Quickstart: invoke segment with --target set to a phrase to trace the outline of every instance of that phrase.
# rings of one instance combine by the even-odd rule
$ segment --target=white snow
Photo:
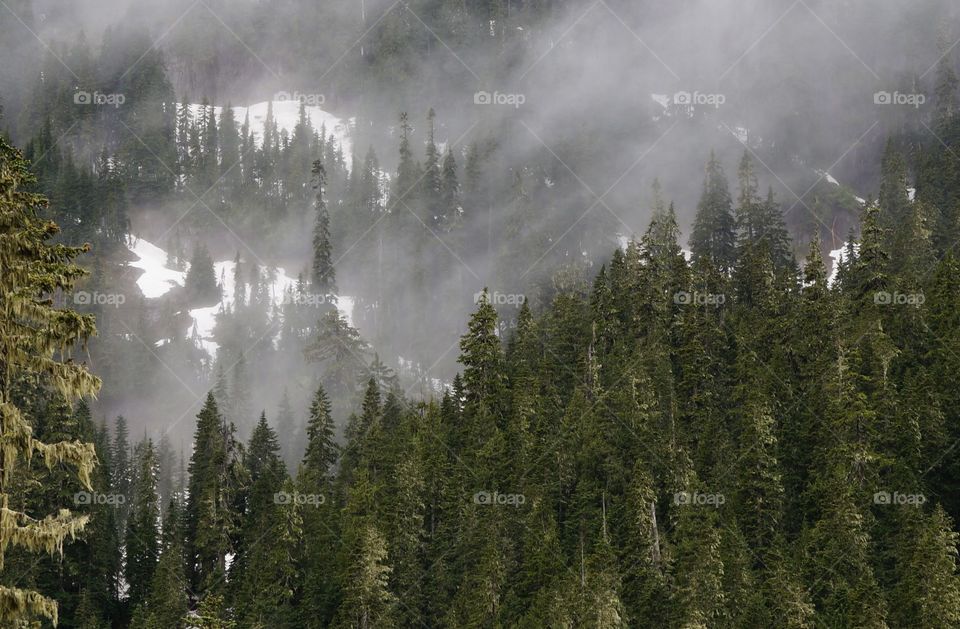
[[[840,184],[829,172],[817,170],[816,172],[830,183],[837,186],[840,186]],[[866,200],[857,196],[853,197],[862,205],[866,205]]]
[[[737,126],[733,129],[735,137],[743,144],[746,145],[750,138],[750,130],[743,126]]]
[[[146,298],[157,298],[163,296],[176,285],[183,285],[186,273],[181,271],[173,270],[166,267],[167,253],[158,247],[143,239],[130,239],[127,244],[131,252],[138,256],[138,260],[130,263],[130,266],[144,270],[144,272],[137,281],[137,285]]]
[[[166,267],[167,252],[142,238],[128,242],[128,248],[140,258],[129,265],[145,270],[143,274],[136,282],[146,298],[160,298],[176,285],[183,286],[187,272],[173,270]],[[215,262],[214,267],[215,276],[221,284],[221,301],[214,305],[190,310],[189,313],[193,321],[189,334],[198,338],[200,345],[211,357],[215,356],[218,346],[213,340],[213,333],[216,323],[216,315],[228,306],[234,304],[234,260]],[[269,288],[270,302],[278,306],[284,298],[287,288],[296,286],[297,279],[288,275],[282,267],[268,270],[272,278]],[[348,296],[337,296],[338,309],[349,325],[353,326],[352,315],[354,300]],[[162,339],[157,346],[165,343]]]
[[[832,286],[836,278],[840,263],[844,261],[844,256],[846,245],[845,243],[843,246],[830,252],[829,257],[833,260],[831,273],[828,279],[828,285]],[[859,245],[855,243],[854,246],[854,253],[858,250]]]
[[[343,153],[345,163],[349,169],[351,164],[352,148],[351,131],[355,118],[341,119],[317,106],[307,106],[304,110],[314,128],[319,131],[324,125],[327,138],[332,134]],[[248,113],[250,129],[258,146],[262,142],[269,102],[265,101],[246,107],[232,107],[238,130],[242,127]],[[273,114],[278,130],[292,133],[299,120],[300,100],[278,100],[272,102]],[[187,106],[194,119],[202,115],[203,105],[194,103]],[[219,122],[222,107],[214,107],[214,113]]]
[[[908,187],[907,190],[909,201],[913,202],[915,200],[916,190],[914,187]]]
[[[662,106],[665,110],[669,108],[672,102],[672,96],[665,94],[655,94],[651,94],[651,99],[655,102]]]

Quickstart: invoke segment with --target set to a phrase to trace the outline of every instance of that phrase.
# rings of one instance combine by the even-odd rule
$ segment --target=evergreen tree
[[[315,206],[317,216],[313,236],[313,254],[312,281],[314,289],[326,298],[334,297],[337,291],[329,225],[330,219],[324,196],[324,190],[326,186],[326,172],[322,164],[319,160],[314,163],[312,172],[315,180],[314,186],[317,191]]]
[[[188,604],[186,575],[184,571],[184,562],[181,515],[179,503],[175,500],[170,500],[163,525],[162,546],[159,561],[156,566],[145,607],[142,613],[144,617],[144,626],[153,629],[179,628],[181,620],[187,612]]]
[[[226,430],[212,393],[208,393],[203,407],[199,414],[194,439],[194,447],[189,466],[190,477],[184,524],[185,530],[188,577],[192,593],[199,598],[221,589],[226,573],[225,558],[230,549],[230,538],[232,521],[227,492],[227,477],[230,460]]]
[[[337,615],[336,627],[354,627],[358,629],[387,628],[397,626],[392,617],[392,610],[395,604],[395,596],[388,590],[388,581],[391,570],[389,566],[385,563],[388,555],[386,543],[382,535],[373,526],[367,526],[360,531],[360,546],[348,573],[347,580],[344,584],[343,601]]]
[[[88,248],[72,248],[47,242],[57,234],[57,225],[39,217],[46,205],[45,197],[28,191],[34,181],[21,154],[0,137],[0,303],[4,304],[0,314],[0,362],[5,366],[0,385],[0,411],[3,429],[3,446],[0,452],[0,506],[3,512],[3,523],[0,527],[0,570],[7,550],[12,547],[51,553],[61,550],[64,540],[83,530],[89,519],[85,516],[75,516],[62,506],[57,514],[35,519],[10,500],[10,491],[17,470],[36,453],[43,457],[49,469],[62,463],[73,465],[80,483],[92,492],[90,476],[96,461],[95,445],[77,440],[47,443],[32,437],[31,418],[23,413],[14,395],[14,384],[24,380],[38,380],[50,386],[67,401],[96,394],[101,382],[82,365],[64,359],[76,344],[83,344],[96,332],[93,316],[55,307],[50,296],[57,291],[69,292],[84,272],[72,261]],[[0,621],[13,625],[24,624],[39,615],[57,623],[58,603],[36,591],[4,584],[0,586]]]
[[[268,425],[265,414],[261,414],[246,451],[246,466],[250,479],[239,549],[230,570],[231,585],[235,590],[235,602],[238,618],[246,624],[284,625],[292,620],[292,602],[296,576],[296,560],[295,551],[301,543],[301,519],[293,485],[286,474],[279,456],[279,446],[275,432]]]
[[[452,148],[448,146],[442,165],[440,187],[440,219],[442,226],[448,231],[452,231],[464,222],[464,210],[461,203],[461,189],[458,181],[456,160]]]
[[[138,446],[137,471],[133,488],[133,501],[125,538],[126,562],[125,576],[129,587],[129,603],[132,609],[144,603],[148,595],[151,582],[156,569],[160,549],[159,528],[160,520],[159,497],[157,493],[157,462],[152,442],[147,440]]]
[[[897,565],[900,577],[891,605],[891,616],[896,618],[898,626],[951,627],[960,623],[960,577],[957,573],[957,533],[952,530],[949,519],[941,507],[937,506],[929,515],[908,513],[906,517],[913,521],[904,527],[903,544],[900,550]]]
[[[469,400],[490,405],[494,404],[500,389],[502,377],[502,359],[500,342],[495,333],[497,317],[496,311],[489,302],[488,292],[485,288],[478,303],[478,308],[471,318],[468,332],[460,340],[461,357],[460,362],[464,365],[463,380],[467,395]]]
[[[334,424],[331,414],[331,406],[324,389],[320,385],[309,408],[309,417],[307,425],[307,445],[303,461],[303,473],[312,474],[317,482],[328,479],[332,469],[339,457],[339,448],[334,439]]]
[[[112,477],[110,485],[118,494],[124,496],[123,503],[119,508],[117,521],[120,538],[126,534],[126,521],[129,510],[129,506],[132,502],[132,490],[134,470],[131,458],[131,447],[129,437],[129,431],[126,419],[121,415],[116,418],[114,428],[113,450],[110,457]]]
[[[694,258],[708,258],[721,273],[727,274],[732,271],[736,258],[736,225],[732,210],[732,199],[728,189],[727,181],[721,165],[715,154],[711,151],[711,156],[706,168],[706,174],[690,241],[690,245]]]
[[[185,286],[188,298],[192,304],[211,304],[220,301],[220,288],[217,283],[212,259],[204,243],[199,240],[195,245],[190,264],[185,280]]]

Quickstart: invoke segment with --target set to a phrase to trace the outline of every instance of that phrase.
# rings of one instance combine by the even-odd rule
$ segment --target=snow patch
[[[129,241],[127,246],[139,259],[129,265],[145,271],[136,282],[146,298],[151,299],[162,297],[174,287],[184,285],[186,272],[167,268],[167,252],[142,238]],[[214,262],[214,272],[221,287],[221,299],[217,304],[188,310],[193,322],[190,328],[190,335],[211,357],[215,357],[218,346],[213,337],[217,314],[234,304],[234,260]],[[287,289],[297,286],[297,279],[287,274],[283,268],[267,269],[271,279],[268,288],[269,301],[274,305],[281,305]],[[337,307],[349,326],[353,326],[352,316],[354,300],[351,296],[337,296]],[[171,339],[162,339],[156,346],[167,344]]]
[[[651,99],[655,102],[662,106],[665,110],[669,108],[672,103],[672,99],[669,95],[665,94],[651,94]]]
[[[146,298],[159,298],[176,286],[183,286],[186,272],[166,268],[167,253],[162,249],[143,239],[129,239],[127,245],[130,251],[138,256],[138,260],[128,263],[132,267],[141,269],[145,272],[139,277],[136,283]]]

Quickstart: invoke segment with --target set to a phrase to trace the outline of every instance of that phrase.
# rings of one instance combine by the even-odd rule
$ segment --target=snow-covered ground
[[[829,256],[833,261],[831,273],[828,279],[828,285],[832,286],[836,278],[839,266],[840,263],[844,261],[844,252],[846,245],[843,246],[830,252]],[[858,246],[855,242],[854,247],[854,252],[858,251]]]
[[[831,184],[837,186],[841,185],[837,179],[832,176],[829,172],[823,171],[818,170],[817,173]],[[860,197],[854,195],[854,198],[862,205],[866,204],[866,200]]]
[[[138,257],[138,261],[130,262],[130,266],[144,270],[144,272],[136,282],[145,298],[158,298],[165,294],[175,286],[184,284],[186,273],[181,271],[166,268],[167,253],[162,249],[143,239],[137,239],[129,241],[128,248]]]
[[[167,252],[142,238],[128,241],[128,247],[139,259],[129,265],[144,271],[136,283],[146,298],[159,298],[176,286],[184,286],[186,271],[177,271],[167,267]],[[189,314],[193,320],[190,331],[191,336],[196,334],[202,347],[214,358],[218,345],[212,340],[217,314],[234,301],[234,260],[214,262],[215,275],[220,283],[222,298],[216,305],[189,310]],[[284,299],[287,288],[295,286],[297,279],[288,275],[283,268],[272,269],[269,291],[271,302],[278,305]],[[337,308],[352,327],[353,299],[348,296],[338,296]]]
[[[356,119],[341,119],[317,106],[308,106],[304,109],[313,127],[319,131],[324,126],[327,139],[332,134],[343,152],[344,160],[348,168],[350,167],[353,146],[350,132]],[[262,143],[269,102],[265,101],[246,107],[232,107],[238,130],[243,124],[249,114],[250,129],[257,144]],[[280,131],[287,130],[291,135],[299,120],[300,103],[297,99],[272,101],[274,118]],[[203,106],[195,103],[187,106],[195,120],[202,114]],[[215,116],[219,122],[222,107],[214,107]]]

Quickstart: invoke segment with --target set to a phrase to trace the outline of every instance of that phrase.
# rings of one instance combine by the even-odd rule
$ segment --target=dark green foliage
[[[137,445],[136,458],[136,474],[133,487],[133,499],[125,539],[126,562],[125,577],[130,586],[129,593],[129,604],[134,609],[145,602],[156,567],[160,551],[159,520],[160,516],[159,497],[157,491],[157,477],[158,471],[155,451],[151,441],[147,440]]]
[[[711,153],[710,160],[707,165],[702,195],[698,207],[690,242],[690,247],[695,258],[708,258],[721,273],[728,274],[733,268],[736,258],[736,235],[731,196],[728,189],[727,179],[715,154]]]
[[[208,305],[218,302],[220,298],[220,288],[217,283],[217,279],[214,272],[213,261],[205,244],[199,242],[195,245],[190,264],[185,280],[185,286],[189,303],[199,305]]]
[[[398,378],[336,309],[306,310],[285,304],[279,320],[270,313],[266,267],[237,256],[235,301],[218,325],[219,367],[197,422],[186,497],[177,494],[148,442],[131,451],[124,420],[118,419],[114,439],[98,434],[104,486],[129,497],[129,509],[90,509],[104,542],[88,539],[83,557],[68,557],[61,575],[46,563],[35,582],[63,599],[75,625],[131,618],[136,626],[477,627],[953,627],[960,621],[955,520],[960,515],[956,375],[960,367],[960,264],[943,250],[945,166],[935,155],[919,168],[917,202],[906,195],[912,165],[891,146],[883,160],[879,203],[867,203],[835,282],[829,285],[818,232],[799,271],[779,205],[770,192],[763,198],[750,155],[741,160],[736,203],[716,156],[711,155],[686,260],[676,210],[655,182],[648,229],[600,267],[568,255],[544,260],[543,291],[508,315],[485,289],[459,340],[461,372],[444,391],[410,400]],[[416,290],[358,304],[358,317],[375,337],[402,318],[420,319],[416,335],[431,336],[428,313],[448,297],[434,293],[434,235],[457,253],[457,233],[478,203],[514,202],[500,275],[508,278],[546,252],[523,223],[536,216],[544,197],[537,169],[516,170],[509,196],[487,192],[483,174],[496,150],[476,142],[467,151],[461,188],[453,146],[443,150],[434,112],[422,137],[403,115],[398,132],[399,160],[386,203],[374,153],[344,169],[340,149],[302,115],[292,135],[279,132],[270,112],[260,149],[229,115],[218,119],[207,106],[194,119],[181,108],[176,126],[184,191],[215,185],[219,209],[251,190],[271,219],[291,214],[314,226],[311,269],[288,295],[337,294],[333,264],[341,230],[358,239],[369,229],[380,241],[357,265],[380,290],[409,276]],[[252,388],[270,360],[273,322],[279,321],[281,351],[305,351],[310,371],[291,379],[272,428]],[[209,254],[198,244],[186,288],[198,299],[217,288]],[[58,403],[24,386],[50,434],[73,417]],[[24,486],[17,496],[43,509],[57,503],[52,489]],[[56,176],[66,190],[81,190],[82,171],[64,159]],[[950,124],[955,80],[943,69],[940,115]],[[128,611],[116,590],[122,534],[129,585]],[[290,400],[311,394],[303,426]],[[309,163],[316,183],[313,212],[309,212]],[[886,495],[914,497],[915,505],[883,500]],[[228,176],[228,161],[240,161],[239,177]],[[233,421],[251,438],[240,446]],[[77,566],[90,564],[90,579],[81,580]],[[169,506],[159,529],[161,493]],[[419,351],[423,337],[401,341]],[[901,304],[895,294],[925,297]],[[385,28],[405,30],[393,17]]]

